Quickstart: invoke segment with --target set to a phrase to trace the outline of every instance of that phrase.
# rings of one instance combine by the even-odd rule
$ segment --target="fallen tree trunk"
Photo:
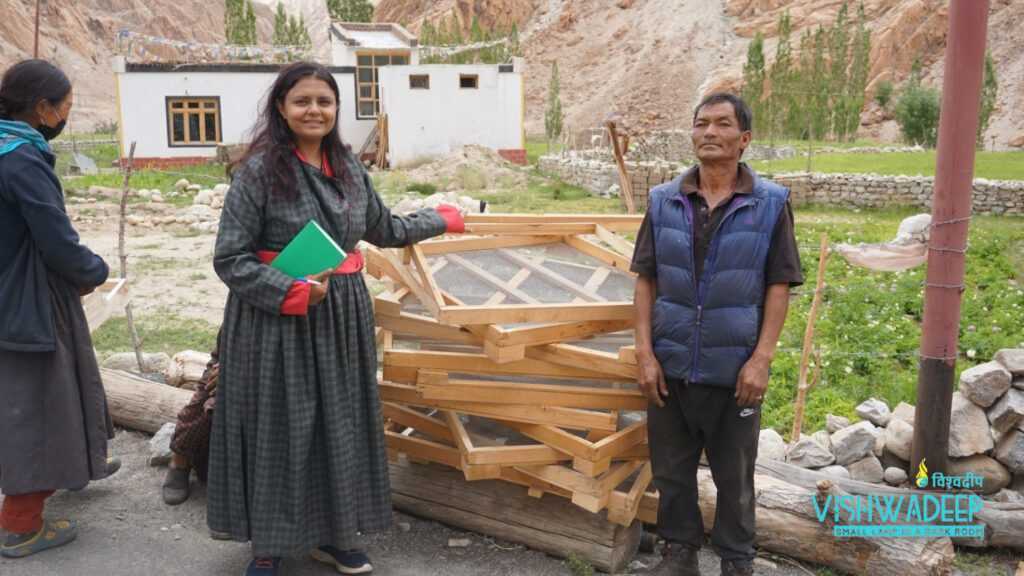
[[[110,413],[115,424],[127,428],[152,433],[157,432],[164,423],[176,421],[178,412],[188,403],[192,395],[189,391],[151,381],[129,373],[101,368],[100,372],[106,392]]]

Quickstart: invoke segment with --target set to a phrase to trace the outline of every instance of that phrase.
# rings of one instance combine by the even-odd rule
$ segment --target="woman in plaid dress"
[[[401,217],[392,215],[374,190],[364,169],[340,139],[337,122],[339,88],[327,69],[315,63],[296,63],[282,70],[269,93],[250,148],[236,166],[221,218],[214,256],[215,271],[230,289],[223,320],[218,395],[210,448],[208,522],[211,529],[251,543],[254,556],[246,575],[279,575],[281,557],[310,553],[318,560],[334,565],[341,573],[360,574],[373,570],[367,557],[358,547],[358,534],[386,529],[391,519],[390,491],[383,428],[376,382],[376,354],[371,300],[362,276],[362,257],[355,247],[361,239],[381,247],[401,247],[447,232],[462,232],[462,220],[455,208],[446,206]],[[291,278],[267,264],[311,220],[316,220],[349,255],[338,268],[310,278],[315,282]]]

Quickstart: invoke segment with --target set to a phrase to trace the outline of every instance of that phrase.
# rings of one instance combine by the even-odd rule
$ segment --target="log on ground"
[[[100,370],[107,397],[109,410],[114,423],[123,427],[152,434],[158,431],[163,424],[176,421],[178,413],[188,402],[192,395],[189,391],[151,381],[126,372],[101,368]]]

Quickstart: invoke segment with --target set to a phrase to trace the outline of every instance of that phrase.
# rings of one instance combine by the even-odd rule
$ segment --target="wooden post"
[[[39,40],[40,18],[40,6],[41,0],[36,0],[35,7],[34,39],[33,58],[39,58]]]
[[[977,131],[989,0],[953,0],[950,5],[949,21],[938,145],[925,291],[914,433],[911,457],[911,470],[916,470],[923,459],[927,461],[926,467],[934,472],[946,472],[948,461],[948,441],[960,318],[975,155],[974,135]]]
[[[136,144],[134,140],[131,145],[126,165],[122,167],[124,171],[124,175],[120,203],[118,238],[118,252],[120,263],[120,275],[122,279],[127,279],[127,251],[125,245],[125,223],[130,180],[133,169],[133,161]],[[141,341],[134,324],[131,300],[130,299],[125,308],[127,323],[140,373],[144,371]]]
[[[625,165],[624,156],[625,151],[622,148],[622,143],[617,132],[616,126],[614,121],[608,121],[606,125],[608,130],[614,156],[619,173],[621,193],[628,213],[632,214],[636,212],[631,182]]]
[[[818,309],[822,296],[826,263],[829,255],[828,236],[822,233],[821,240],[816,286],[805,330],[799,375],[797,396],[794,411],[794,419],[790,437],[791,442],[799,441],[807,392],[812,387],[808,384],[807,377],[810,356],[812,351],[814,328]]]

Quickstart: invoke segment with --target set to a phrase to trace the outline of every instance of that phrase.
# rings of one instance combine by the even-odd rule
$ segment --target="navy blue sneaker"
[[[357,549],[341,551],[333,546],[322,546],[311,551],[312,558],[323,563],[334,566],[339,573],[348,575],[367,574],[371,573],[373,569],[368,557],[363,551]]]
[[[261,558],[253,558],[246,571],[244,576],[279,576],[280,572],[281,558],[277,557],[265,557]]]

